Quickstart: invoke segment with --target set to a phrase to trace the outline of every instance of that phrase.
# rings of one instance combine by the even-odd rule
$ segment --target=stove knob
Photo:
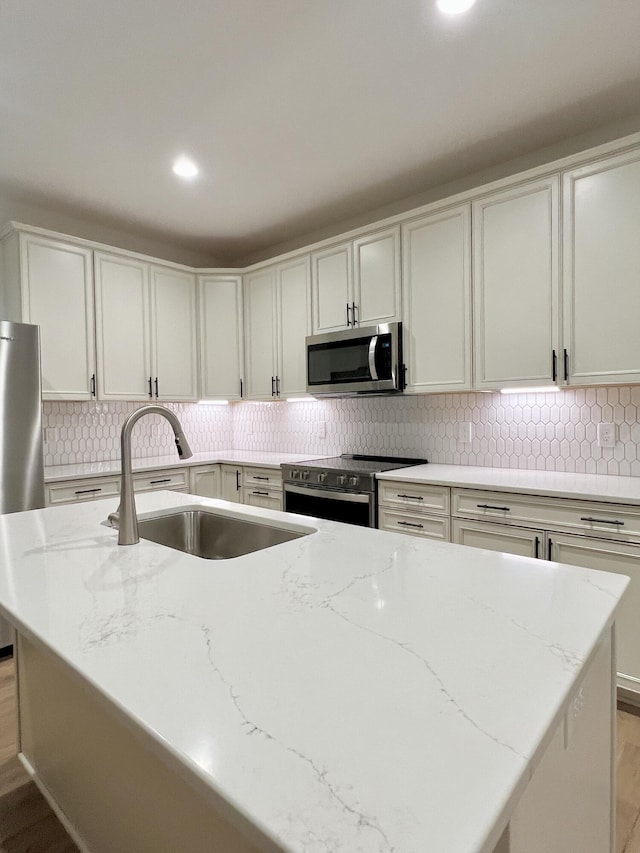
[[[346,475],[342,474],[343,475],[338,475],[337,480],[338,485],[342,486],[345,485],[346,481]]]
[[[300,479],[303,480],[308,480],[309,476],[309,471],[307,470],[305,470],[300,472]]]
[[[299,479],[300,473],[298,469],[292,469],[291,472],[291,479],[296,480],[294,479]]]
[[[349,477],[349,484],[350,486],[354,486],[358,485],[359,479],[357,476],[353,476]]]
[[[317,482],[322,483],[326,481],[327,476],[326,472],[322,472],[317,474]]]

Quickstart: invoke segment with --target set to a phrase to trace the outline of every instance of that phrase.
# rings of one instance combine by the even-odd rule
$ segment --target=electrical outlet
[[[599,423],[597,426],[597,438],[598,446],[603,447],[614,447],[616,442],[616,427],[614,423]]]
[[[316,426],[317,433],[317,437],[322,439],[326,437],[326,421],[319,421]]]

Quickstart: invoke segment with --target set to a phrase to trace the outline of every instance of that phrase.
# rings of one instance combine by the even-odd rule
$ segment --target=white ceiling
[[[430,0],[143,0],[0,0],[0,189],[10,195],[61,208],[231,260],[429,188],[466,173],[640,111],[640,2],[636,0],[479,0],[468,15],[447,19]],[[185,151],[202,167],[201,179],[185,185],[170,173],[171,159]]]

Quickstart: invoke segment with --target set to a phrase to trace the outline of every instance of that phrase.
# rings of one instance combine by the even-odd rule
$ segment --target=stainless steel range
[[[337,457],[305,461],[295,465],[285,464],[281,466],[283,474],[284,504],[285,511],[369,527],[377,527],[377,483],[375,475],[380,472],[426,463],[425,459],[343,454]]]

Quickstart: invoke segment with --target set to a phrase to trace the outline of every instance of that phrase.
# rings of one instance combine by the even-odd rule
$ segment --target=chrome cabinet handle
[[[151,481],[150,480],[150,485],[162,484],[171,482],[171,478],[165,478],[167,479],[162,479]]]
[[[400,498],[406,499],[417,500],[421,501],[424,499],[423,496],[417,496],[405,494],[397,494],[397,497]]]
[[[477,508],[489,509],[503,511],[510,511],[510,507],[500,506],[495,506],[484,504],[477,504]]]
[[[425,528],[423,524],[417,524],[404,521],[398,521],[397,524],[401,526],[405,526],[413,528],[421,529]]]
[[[75,493],[76,495],[96,493],[102,491],[102,488],[90,488],[92,489],[76,490]]]
[[[616,526],[624,526],[624,522],[619,520],[614,520],[600,519],[589,517],[581,517],[580,520],[586,522],[615,525]]]

